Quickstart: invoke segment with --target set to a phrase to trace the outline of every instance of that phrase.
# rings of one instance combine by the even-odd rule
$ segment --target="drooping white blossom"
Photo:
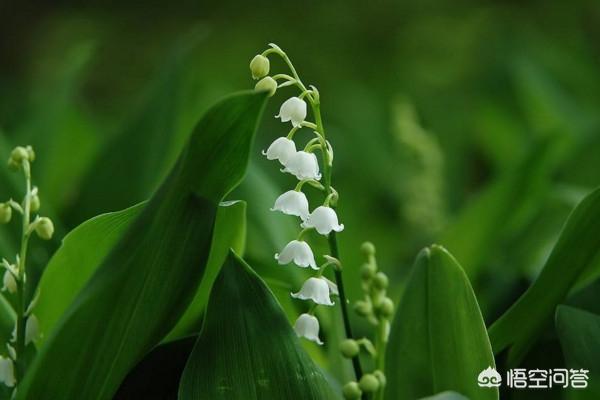
[[[293,240],[287,244],[280,253],[274,255],[280,265],[286,265],[293,261],[298,266],[305,268],[310,266],[313,270],[318,270],[312,250],[306,241]]]
[[[263,150],[262,154],[266,156],[268,160],[273,160],[277,159],[285,167],[292,156],[296,155],[296,147],[294,141],[291,140],[285,137],[279,137],[270,145],[266,151]]]
[[[326,235],[332,231],[341,232],[344,228],[344,224],[339,224],[336,212],[332,208],[325,206],[320,206],[315,209],[301,225],[304,228],[315,228],[319,234]]]
[[[39,321],[35,315],[31,314],[27,319],[25,329],[25,343],[26,345],[37,340],[39,336]]]
[[[309,206],[307,197],[302,191],[291,190],[284,193],[277,198],[271,211],[279,211],[285,214],[297,216],[304,220],[309,216]]]
[[[307,105],[305,101],[297,97],[291,97],[283,103],[280,109],[279,114],[274,117],[280,118],[282,122],[286,122],[291,121],[293,127],[300,127],[302,123],[305,119],[307,115]]]
[[[3,284],[2,291],[7,291],[12,294],[17,292],[17,283],[15,278],[13,274],[7,269],[6,268],[3,278]]]
[[[16,382],[14,374],[14,366],[13,361],[9,358],[4,357],[0,355],[0,382],[9,387],[13,387]]]
[[[298,151],[290,157],[285,165],[283,172],[287,172],[293,174],[299,180],[303,180],[310,179],[319,180],[321,179],[321,175],[319,171],[319,166],[316,154],[303,151]]]
[[[294,298],[304,300],[311,300],[315,303],[321,305],[325,305],[330,306],[334,305],[330,298],[330,288],[326,280],[320,278],[312,277],[307,279],[298,293],[293,293],[290,295]]]
[[[319,338],[319,322],[317,318],[310,314],[304,313],[299,316],[294,325],[294,329],[298,337],[302,337],[306,339],[314,342],[320,345],[324,344]]]

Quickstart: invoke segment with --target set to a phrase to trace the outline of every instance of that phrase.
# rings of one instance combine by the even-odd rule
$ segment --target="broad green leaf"
[[[99,267],[62,318],[40,351],[19,389],[18,399],[56,398],[62,400],[77,399],[110,399],[131,367],[172,329],[191,301],[205,270],[219,201],[242,179],[247,163],[254,131],[265,101],[265,95],[250,92],[229,97],[211,108],[198,124],[173,170]]]
[[[514,365],[525,355],[529,347],[551,318],[557,305],[561,303],[578,281],[586,276],[593,265],[599,265],[595,262],[600,255],[600,189],[597,189],[581,201],[569,217],[554,248],[538,278],[532,285],[511,308],[490,327],[489,332],[491,343],[496,354],[508,347],[512,346],[509,356],[509,364]]]
[[[561,343],[562,350],[568,367],[576,369],[585,369],[589,371],[589,387],[584,390],[572,390],[574,397],[583,399],[600,398],[600,316],[576,308],[565,306],[559,306],[556,312],[555,323],[558,336]],[[579,397],[577,392],[581,392]]]
[[[40,321],[40,327],[45,339],[81,290],[114,246],[128,228],[133,220],[144,210],[144,202],[124,210],[100,215],[85,222],[66,235],[61,246],[54,255],[45,270],[39,284],[40,295],[34,311]]]
[[[498,399],[498,388],[482,388],[477,385],[477,377],[482,370],[495,365],[494,359],[482,316],[475,296],[465,273],[455,259],[442,247],[435,245],[423,250],[418,256],[399,307],[393,322],[386,357],[386,372],[389,383],[386,387],[386,399],[413,399],[432,395],[443,391],[452,390],[474,399]]]
[[[310,399],[315,400],[339,398],[330,387],[323,374],[304,351],[278,303],[266,285],[246,263],[234,254],[230,253],[214,285],[208,307],[204,326],[183,373],[179,391],[179,400],[222,399],[227,400]]]
[[[202,318],[209,296],[211,288],[229,252],[230,248],[241,254],[244,250],[246,231],[246,203],[241,201],[224,203],[220,206],[214,231],[212,245],[204,276],[193,300],[167,339],[170,340],[192,334],[196,334],[201,330]]]
[[[135,218],[140,214],[146,203],[145,202],[124,210],[100,215],[89,220],[73,230],[64,238],[62,246],[57,251],[46,268],[40,282],[40,295],[34,311],[40,321],[40,326],[45,338],[51,331],[60,318],[99,266],[115,244],[119,240]],[[172,334],[178,331],[177,336],[182,336],[186,328],[190,328],[193,323],[197,322],[205,304],[209,289],[230,247],[242,252],[243,248],[245,220],[245,204],[241,202],[230,202],[219,204],[206,274],[192,303],[180,321]]]
[[[159,345],[153,349],[130,371],[112,400],[153,399],[177,399],[179,382],[186,363],[197,339],[196,335]]]

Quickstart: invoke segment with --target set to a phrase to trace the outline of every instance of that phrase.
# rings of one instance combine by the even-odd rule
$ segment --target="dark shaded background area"
[[[0,48],[0,154],[3,158],[14,144],[33,143],[38,153],[34,173],[44,201],[44,210],[56,219],[59,235],[98,213],[120,209],[147,198],[168,169],[203,109],[226,93],[253,87],[247,63],[273,41],[288,51],[305,81],[317,85],[321,93],[326,127],[335,151],[334,184],[340,193],[340,216],[347,229],[339,236],[352,299],[359,295],[359,244],[368,238],[377,244],[380,265],[393,279],[396,299],[418,249],[435,241],[444,244],[458,258],[471,278],[487,321],[492,322],[527,286],[545,260],[569,212],[581,197],[600,184],[600,6],[593,0],[574,2],[465,1],[373,2],[318,1],[296,2],[242,1],[147,3],[100,2],[39,4],[11,1],[1,3]],[[276,267],[272,255],[296,233],[294,221],[267,212],[276,196],[294,183],[259,156],[259,151],[288,130],[271,117],[292,90],[273,97],[257,139],[256,155],[245,183],[230,197],[248,200],[249,213],[247,258],[278,291],[285,307],[297,307],[287,297],[293,272]],[[16,180],[2,171],[0,195],[14,197]],[[12,252],[16,238],[0,232],[0,251]],[[52,248],[34,251],[34,258],[41,266]],[[282,63],[273,62],[273,70],[284,72]],[[557,347],[550,358],[561,357]]]

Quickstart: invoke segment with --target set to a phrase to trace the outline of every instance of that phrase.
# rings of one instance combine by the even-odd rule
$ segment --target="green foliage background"
[[[286,49],[307,82],[319,87],[326,127],[335,151],[334,185],[341,194],[339,212],[346,229],[339,237],[350,300],[359,297],[359,244],[366,239],[376,242],[380,267],[391,276],[395,300],[399,299],[418,250],[434,242],[443,244],[466,269],[488,327],[524,292],[543,266],[568,215],[578,201],[600,183],[600,7],[596,1],[564,2],[437,1],[360,3],[335,0],[279,3],[266,1],[174,2],[136,4],[123,2],[86,2],[85,6],[59,2],[54,5],[9,1],[0,6],[5,19],[0,29],[0,159],[5,159],[14,144],[33,144],[39,154],[33,170],[44,201],[43,208],[56,221],[56,241],[45,247],[37,242],[31,252],[34,281],[63,236],[86,219],[108,211],[118,211],[149,198],[169,170],[199,115],[215,100],[231,92],[252,87],[247,63],[271,41]],[[272,256],[291,236],[294,221],[274,217],[268,210],[276,196],[291,185],[292,177],[282,175],[258,153],[286,129],[273,118],[285,94],[269,102],[246,180],[229,198],[247,200],[248,230],[245,258],[271,286],[291,318],[298,312],[287,293],[302,281],[302,273],[276,267]],[[563,365],[563,355],[551,320],[524,362],[539,368]],[[598,312],[597,284],[572,295],[570,302],[587,311]],[[1,171],[0,194],[5,197],[19,193],[16,178]],[[6,229],[0,230],[0,254],[14,254],[17,238]],[[323,351],[336,352],[333,314],[321,316],[333,343]],[[309,345],[309,352],[339,378],[345,373],[337,365],[327,366],[323,353]],[[358,335],[370,332],[356,320]],[[595,282],[593,267],[585,282]]]

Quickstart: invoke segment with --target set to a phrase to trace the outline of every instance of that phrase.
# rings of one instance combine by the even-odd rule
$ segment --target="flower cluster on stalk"
[[[263,154],[269,160],[278,161],[281,165],[281,172],[294,176],[298,181],[297,185],[279,196],[270,210],[298,217],[300,231],[297,237],[285,245],[274,257],[280,265],[293,264],[301,268],[309,268],[315,271],[314,275],[306,280],[299,291],[291,294],[292,298],[312,302],[309,311],[300,315],[293,326],[297,335],[321,345],[319,334],[319,320],[314,316],[316,306],[331,306],[335,304],[331,297],[339,294],[336,284],[324,277],[323,274],[327,266],[340,267],[339,261],[328,255],[324,255],[325,262],[319,266],[310,245],[303,239],[308,230],[313,230],[320,235],[327,236],[334,232],[341,232],[345,226],[339,223],[337,214],[332,206],[338,201],[338,195],[325,176],[325,183],[320,183],[324,175],[320,169],[330,169],[333,158],[333,150],[329,142],[325,140],[319,117],[315,115],[316,122],[307,121],[308,105],[314,110],[320,103],[318,90],[313,86],[307,87],[302,83],[288,57],[278,46],[270,43],[270,48],[261,54],[255,56],[249,64],[253,79],[260,79],[255,86],[256,90],[267,91],[271,97],[280,88],[291,86],[298,88],[300,93],[287,99],[281,106],[279,112],[276,116],[283,123],[290,123],[291,128],[288,134],[273,141]],[[269,54],[279,55],[290,68],[291,74],[277,74],[270,76]],[[308,185],[324,193],[324,201],[311,211],[308,199],[303,191]],[[313,132],[313,137],[300,149],[294,135],[303,127]],[[321,166],[315,152],[319,152],[322,162]]]
[[[20,250],[12,263],[3,257],[0,263],[0,267],[4,268],[2,292],[6,292],[9,302],[15,306],[16,321],[11,340],[6,344],[7,356],[0,356],[0,383],[15,389],[24,374],[23,365],[25,348],[39,338],[39,322],[33,311],[39,292],[36,292],[32,300],[27,305],[26,292],[27,275],[26,260],[29,238],[34,233],[42,239],[47,240],[52,238],[54,231],[54,224],[49,218],[36,215],[41,206],[38,188],[31,185],[31,165],[35,159],[35,153],[31,147],[18,146],[12,150],[8,162],[8,167],[13,170],[23,172],[25,180],[25,194],[23,200],[19,203],[11,199],[0,204],[0,223],[5,224],[10,223],[15,213],[21,216],[22,226]]]

